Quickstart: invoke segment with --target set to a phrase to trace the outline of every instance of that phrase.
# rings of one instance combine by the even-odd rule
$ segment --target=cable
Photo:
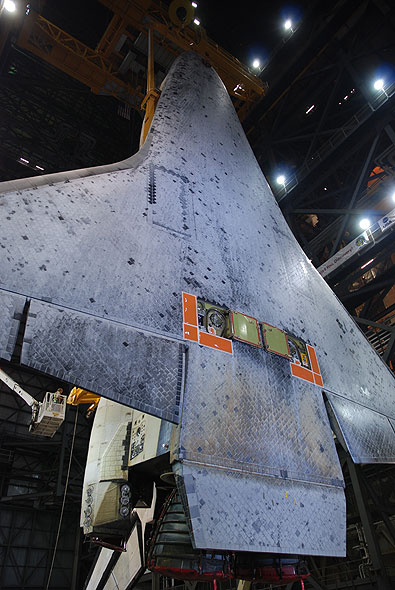
[[[69,479],[72,459],[75,439],[76,430],[78,415],[78,406],[76,409],[74,425],[70,454],[66,479],[61,510],[60,518],[56,537],[52,559],[50,569],[46,586],[45,590],[48,590],[52,574],[57,547],[60,534],[64,510]]]

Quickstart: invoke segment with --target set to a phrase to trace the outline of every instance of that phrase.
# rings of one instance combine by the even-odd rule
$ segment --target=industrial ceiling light
[[[292,31],[292,21],[291,19],[287,19],[284,24],[284,25],[285,30],[289,30],[291,29]]]
[[[14,2],[11,0],[5,0],[4,3],[4,9],[9,12],[14,12],[16,11],[16,7],[15,2]]]
[[[197,6],[198,6],[196,2],[192,2],[191,4],[193,8],[197,8]]]
[[[254,59],[253,64],[252,62],[253,68],[259,68],[260,64],[260,60],[258,59]]]
[[[384,80],[382,79],[377,79],[374,83],[374,88],[377,90],[383,90],[384,86]]]
[[[369,219],[365,218],[360,221],[360,225],[361,229],[365,230],[369,229],[371,224]]]
[[[392,195],[392,199],[394,203],[395,201],[395,191]]]
[[[200,20],[196,18],[195,18],[193,22],[198,26],[200,25]]]
[[[283,185],[285,185],[285,176],[283,175],[279,175],[276,180],[278,184]]]

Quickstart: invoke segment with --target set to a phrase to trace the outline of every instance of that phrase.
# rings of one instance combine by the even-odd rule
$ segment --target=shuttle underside
[[[297,244],[255,159],[222,82],[212,68],[193,52],[179,56],[167,77],[146,144],[137,155],[119,164],[36,179],[3,183],[0,203],[2,214],[0,276],[0,357],[10,359],[22,315],[26,314],[21,363],[178,426],[174,429],[169,458],[194,549],[278,554],[340,556],[345,554],[345,509],[344,484],[331,427],[357,463],[395,462],[395,396],[393,376]],[[201,300],[218,310],[203,321]]]

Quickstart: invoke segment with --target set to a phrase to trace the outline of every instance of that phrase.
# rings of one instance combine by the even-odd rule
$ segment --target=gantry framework
[[[395,258],[393,229],[380,233],[378,222],[395,208],[395,131],[393,126],[395,82],[394,72],[387,66],[394,58],[393,41],[394,29],[393,10],[387,5],[374,2],[359,3],[351,1],[340,2],[325,15],[312,12],[276,55],[286,66],[279,76],[279,62],[270,63],[262,74],[266,76],[270,86],[269,95],[246,121],[245,126],[258,160],[297,239],[314,265],[321,270],[326,263],[337,259],[362,232],[359,223],[363,218],[369,219],[372,238],[367,245],[324,276],[384,360],[393,368],[395,359],[395,293],[393,276]],[[374,81],[381,78],[383,88],[374,88]]]
[[[91,48],[39,14],[31,10],[25,19],[17,40],[18,46],[29,51],[90,87],[94,93],[113,96],[139,110],[146,94],[146,85],[139,68],[133,68],[137,49],[147,51],[149,31],[152,33],[154,45],[159,54],[159,58],[166,61],[168,66],[178,53],[191,50],[195,51],[214,66],[234,100],[235,107],[242,120],[251,108],[265,93],[266,85],[235,58],[208,38],[203,28],[189,17],[184,24],[177,16],[177,11],[150,0],[134,0],[130,3],[123,0],[100,0],[114,15],[96,47]],[[141,33],[145,40],[138,40]]]

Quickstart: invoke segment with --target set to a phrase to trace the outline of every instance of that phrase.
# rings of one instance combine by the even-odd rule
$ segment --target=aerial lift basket
[[[43,402],[39,404],[38,412],[36,417],[33,409],[32,421],[28,430],[33,434],[35,434],[49,437],[53,436],[65,419],[66,397],[59,392],[54,393],[46,392]]]
[[[20,385],[0,368],[0,380],[4,383],[30,406],[32,410],[32,417],[29,429],[30,433],[45,436],[52,437],[63,422],[65,418],[66,400],[66,396],[62,394],[63,389],[59,388],[56,392],[46,392],[43,402],[39,402],[23,389],[19,386]]]

